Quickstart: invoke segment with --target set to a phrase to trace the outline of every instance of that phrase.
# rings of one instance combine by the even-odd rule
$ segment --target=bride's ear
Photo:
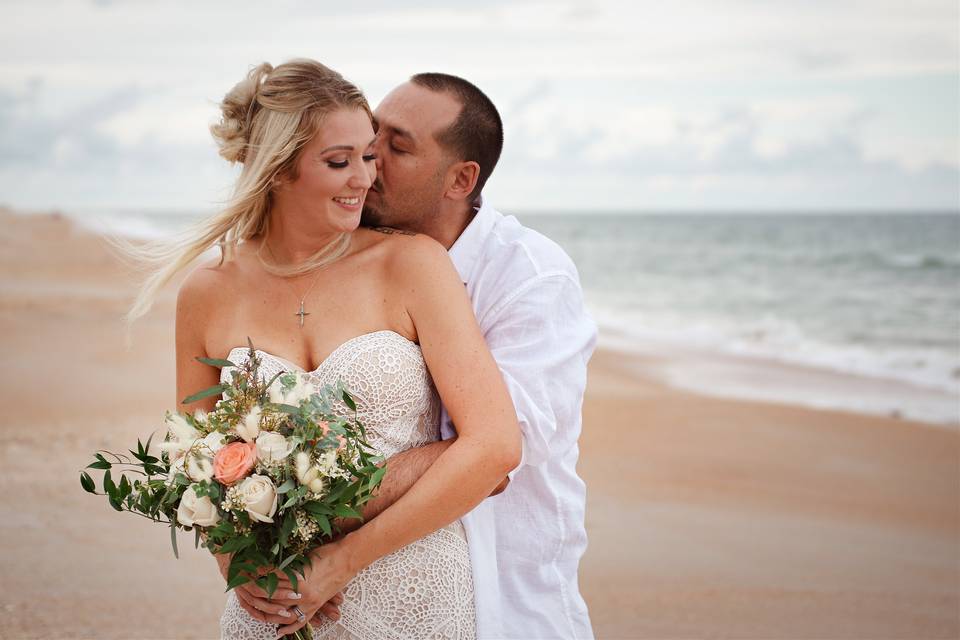
[[[474,161],[464,161],[455,163],[448,169],[448,175],[449,185],[444,194],[447,197],[456,200],[465,200],[469,198],[477,183],[480,168],[478,163]]]

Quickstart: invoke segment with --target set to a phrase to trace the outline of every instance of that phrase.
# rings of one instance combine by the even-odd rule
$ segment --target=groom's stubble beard
[[[437,171],[426,184],[415,190],[401,188],[398,193],[385,193],[383,184],[378,176],[368,193],[361,214],[361,225],[367,227],[385,226],[415,232],[422,233],[426,231],[423,227],[426,220],[436,215],[442,195],[442,187],[443,175],[441,171]],[[374,194],[372,203],[369,195]]]

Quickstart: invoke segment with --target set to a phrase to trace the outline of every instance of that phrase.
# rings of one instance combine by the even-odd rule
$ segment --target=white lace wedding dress
[[[475,638],[475,614],[472,572],[464,530],[460,520],[384,557],[364,569],[345,588],[340,620],[335,623],[325,618],[323,624],[314,627],[316,638],[343,640],[366,639]],[[358,336],[338,346],[309,376],[318,386],[342,379],[358,403],[358,419],[366,426],[369,443],[386,456],[437,440],[439,401],[418,345],[393,331],[380,331]],[[240,606],[232,589],[221,619],[222,640],[275,640],[278,626],[257,621]],[[280,371],[302,371],[297,365],[260,350],[261,372],[267,380]],[[227,358],[237,364],[247,359],[247,348],[235,348]],[[335,409],[345,414],[350,411],[343,405]],[[224,381],[230,373],[228,368],[221,373]]]

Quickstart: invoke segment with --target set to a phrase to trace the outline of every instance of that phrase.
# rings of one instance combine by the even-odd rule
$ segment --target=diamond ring
[[[298,622],[303,622],[306,618],[305,614],[300,610],[298,606],[294,606],[293,609],[296,613],[298,617]]]

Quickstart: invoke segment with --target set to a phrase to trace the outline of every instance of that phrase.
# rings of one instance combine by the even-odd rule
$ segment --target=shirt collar
[[[497,221],[498,213],[488,202],[481,198],[480,205],[471,221],[449,250],[449,255],[463,282],[466,283],[480,255],[485,240]]]

